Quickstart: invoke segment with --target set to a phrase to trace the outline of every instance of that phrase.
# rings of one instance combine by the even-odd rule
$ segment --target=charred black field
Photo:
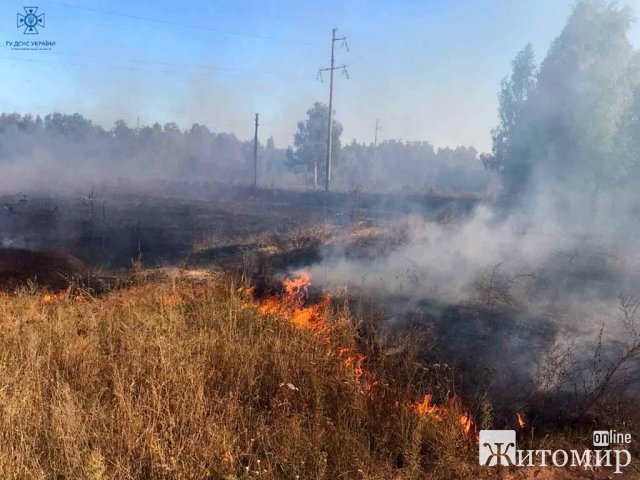
[[[404,216],[414,214],[437,220],[444,220],[468,214],[478,201],[478,196],[468,195],[463,197],[427,195],[324,194],[320,192],[300,192],[281,190],[253,190],[249,188],[222,188],[214,185],[211,189],[213,194],[196,198],[174,195],[141,196],[133,194],[91,193],[86,195],[41,197],[22,194],[1,197],[2,248],[52,251],[73,256],[90,268],[118,269],[131,267],[132,262],[143,261],[148,266],[189,266],[218,265],[230,257],[236,262],[244,254],[257,255],[260,251],[281,253],[284,257],[273,262],[286,264],[286,255],[294,262],[307,262],[319,256],[321,244],[340,229],[379,229]]]

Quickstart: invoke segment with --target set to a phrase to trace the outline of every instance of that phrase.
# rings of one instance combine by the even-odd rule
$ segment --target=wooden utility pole
[[[332,31],[331,54],[331,62],[329,68],[320,69],[318,73],[321,76],[322,71],[330,71],[330,77],[329,101],[328,124],[328,136],[327,141],[326,164],[325,187],[327,193],[330,189],[331,172],[332,162],[332,145],[333,117],[333,93],[334,71],[338,69],[341,70],[348,79],[348,75],[345,64],[338,67],[335,66],[335,45],[336,41],[342,41],[344,46],[348,49],[346,41],[346,37],[336,37],[337,30],[335,27]]]
[[[258,133],[259,119],[259,115],[257,112],[255,115],[255,124],[254,147],[253,171],[252,185],[254,189],[257,187],[257,166],[258,144]]]

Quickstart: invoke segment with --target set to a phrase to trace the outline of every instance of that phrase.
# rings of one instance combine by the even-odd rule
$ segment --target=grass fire
[[[394,2],[373,6],[363,2],[194,2],[187,4],[90,0],[85,4],[50,2],[38,7],[0,6],[1,18],[18,18],[0,60],[5,94],[0,121],[0,479],[384,480],[595,480],[640,478],[640,181],[640,36],[637,1],[589,0]]]

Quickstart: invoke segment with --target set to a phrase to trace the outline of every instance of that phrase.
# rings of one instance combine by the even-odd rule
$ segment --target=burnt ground
[[[336,238],[355,253],[382,248],[394,240],[376,229],[406,214],[412,214],[438,219],[465,215],[478,200],[470,197],[352,195],[343,193],[303,192],[225,188],[204,196],[189,198],[166,195],[136,195],[96,190],[87,195],[33,196],[26,194],[0,196],[0,284],[11,285],[29,280],[51,288],[62,288],[68,280],[96,276],[104,276],[139,266],[221,267],[264,279],[274,270],[307,264],[319,257],[321,245]]]
[[[198,196],[144,195],[123,194],[103,189],[93,189],[88,195],[32,196],[25,194],[0,196],[0,285],[12,286],[29,280],[53,289],[62,288],[72,279],[109,275],[134,267],[147,266],[220,267],[254,277],[260,285],[275,270],[307,264],[319,257],[321,245],[337,236],[353,251],[382,248],[392,240],[383,237],[375,228],[408,213],[439,219],[463,215],[471,210],[478,199],[469,197],[378,195],[270,190],[251,190],[239,187],[213,190],[208,196],[199,191]]]
[[[12,289],[32,282],[36,284],[45,285],[53,289],[65,289],[69,284],[85,275],[86,267],[83,263],[72,257],[49,251],[32,251],[24,249],[0,249],[0,287],[7,289]]]

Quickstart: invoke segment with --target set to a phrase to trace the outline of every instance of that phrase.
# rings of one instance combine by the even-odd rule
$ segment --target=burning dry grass
[[[235,286],[225,278],[178,278],[160,283],[143,284],[96,299],[26,292],[0,297],[0,478],[138,478],[230,479],[235,478],[374,478],[477,478],[474,440],[470,420],[457,401],[439,404],[437,416],[422,413],[419,399],[425,393],[417,365],[409,351],[397,360],[362,346],[375,343],[361,341],[347,311],[327,298],[314,305],[305,305],[306,283],[290,284],[285,296],[254,300],[251,290]]]
[[[259,306],[259,311],[264,314],[276,314],[285,319],[297,328],[311,331],[321,343],[334,346],[334,354],[341,358],[344,367],[352,373],[355,381],[360,383],[370,399],[375,400],[377,396],[377,387],[379,383],[374,372],[367,370],[363,366],[366,356],[351,347],[340,347],[340,340],[335,338],[335,332],[344,326],[349,326],[349,319],[344,316],[339,316],[337,323],[328,321],[328,312],[331,305],[331,297],[326,293],[320,301],[312,305],[305,305],[309,294],[310,280],[310,274],[303,272],[296,278],[288,278],[284,280],[283,285],[284,293],[282,298],[272,296],[261,302]],[[466,436],[471,433],[473,423],[469,414],[460,407],[459,400],[455,396],[451,398],[448,407],[443,407],[432,404],[432,394],[425,394],[422,401],[413,403],[408,406],[420,417],[440,422],[448,416],[457,416],[462,431]]]

